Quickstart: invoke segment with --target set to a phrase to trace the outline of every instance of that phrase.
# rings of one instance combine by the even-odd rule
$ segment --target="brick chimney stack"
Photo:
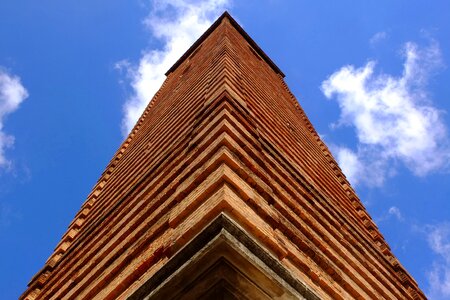
[[[283,73],[226,11],[168,71],[166,80],[153,98],[130,134],[114,156],[42,270],[32,279],[21,299],[394,299],[426,299],[415,282],[393,254],[329,151],[320,138],[285,82]]]

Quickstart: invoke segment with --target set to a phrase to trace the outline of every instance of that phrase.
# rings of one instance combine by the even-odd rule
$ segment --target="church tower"
[[[228,13],[224,13],[166,73],[166,79],[127,138],[116,153],[45,265],[33,278],[21,299],[327,299],[426,299],[417,284],[393,254],[329,151],[320,138],[284,81],[282,72]]]

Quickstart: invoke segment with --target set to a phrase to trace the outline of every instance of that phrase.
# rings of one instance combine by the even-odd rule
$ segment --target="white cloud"
[[[398,221],[403,221],[404,219],[399,208],[394,206],[393,206],[389,208],[388,213],[390,216],[394,216]]]
[[[22,85],[19,77],[13,75],[4,70],[0,66],[0,168],[4,168],[8,169],[11,165],[11,163],[5,156],[5,151],[14,144],[14,137],[5,133],[3,128],[7,116],[17,110],[19,106],[28,96],[26,89]]]
[[[395,174],[395,167],[398,162],[402,163],[417,176],[423,176],[432,172],[446,169],[450,162],[450,149],[447,136],[446,127],[442,119],[442,112],[432,105],[426,90],[427,79],[435,69],[442,65],[440,52],[438,44],[432,40],[430,47],[420,48],[415,43],[406,43],[404,50],[405,61],[402,75],[397,77],[387,74],[374,74],[375,62],[370,60],[362,69],[349,65],[341,68],[322,83],[322,90],[327,98],[336,99],[341,110],[338,126],[351,126],[355,129],[358,141],[357,150],[353,151],[347,148],[337,147],[337,158],[343,170],[347,170],[350,181],[354,184],[362,183],[376,186],[382,185],[386,178]],[[369,176],[366,171],[372,171],[371,167],[376,167],[375,172]]]
[[[358,179],[364,174],[361,174],[363,167],[357,155],[350,149],[344,147],[340,147],[340,148],[336,150],[338,160],[341,164],[344,169],[343,170],[346,175],[351,182],[358,182]]]
[[[158,0],[152,2],[151,11],[144,23],[149,30],[153,37],[161,41],[164,45],[159,49],[155,49],[144,51],[138,65],[135,65],[125,60],[117,64],[115,67],[126,70],[130,78],[133,91],[132,96],[128,98],[124,106],[124,116],[122,122],[122,131],[124,135],[128,134],[131,130],[149,102],[162,84],[165,78],[165,73],[176,61],[212,23],[224,9],[229,5],[230,0]]]
[[[372,36],[369,42],[372,45],[374,45],[387,38],[388,34],[386,32],[382,31],[383,32],[378,32]]]
[[[403,216],[400,209],[399,208],[395,206],[391,206],[381,217],[376,218],[376,223],[379,224],[386,221],[392,220],[392,218],[395,218],[396,221],[403,222],[407,221]]]
[[[437,256],[437,258],[433,263],[431,269],[427,274],[430,286],[428,293],[429,298],[434,300],[441,299],[450,299],[450,223],[442,223],[435,226],[428,226],[429,231],[428,238],[428,242],[430,247]]]
[[[344,146],[338,146],[331,144],[330,149],[334,154],[343,172],[351,183],[356,186],[361,183],[374,187],[375,186],[380,186],[384,183],[385,177],[385,173],[389,170],[385,160],[369,159],[367,158],[377,156],[379,153],[371,151],[373,149],[367,148],[359,148],[357,152],[354,151]],[[392,169],[389,173],[393,173]]]

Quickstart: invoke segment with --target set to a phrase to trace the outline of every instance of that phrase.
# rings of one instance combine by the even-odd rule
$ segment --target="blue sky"
[[[225,8],[230,12],[286,75],[286,81],[316,128],[333,152],[396,255],[431,299],[450,299],[450,148],[449,144],[450,108],[450,1],[300,1],[252,0],[246,1],[206,0],[202,1],[174,0],[167,1],[125,0],[112,1],[0,0],[0,299],[15,299],[24,290],[29,279],[42,267],[120,143],[142,107],[159,87],[164,72]]]

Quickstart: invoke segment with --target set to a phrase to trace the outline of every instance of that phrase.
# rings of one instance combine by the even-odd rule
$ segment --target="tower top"
[[[171,73],[197,49],[203,42],[225,19],[229,20],[230,24],[242,35],[249,44],[273,70],[284,78],[285,76],[283,72],[280,69],[256,43],[227,11],[225,11],[194,43],[175,63],[165,74],[167,76]]]

